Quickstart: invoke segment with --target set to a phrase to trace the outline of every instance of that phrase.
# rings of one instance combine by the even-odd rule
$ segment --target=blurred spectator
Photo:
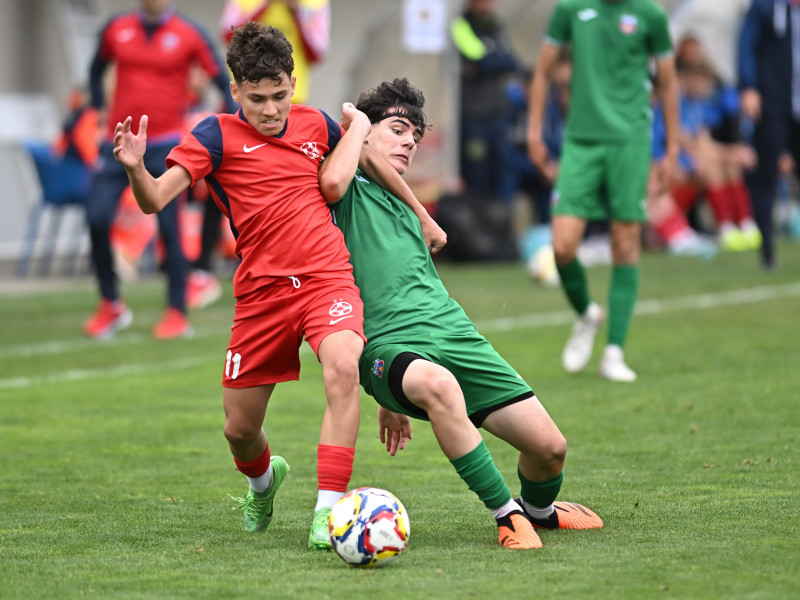
[[[743,179],[743,169],[753,163],[752,151],[741,141],[738,97],[734,89],[721,83],[715,76],[701,49],[695,40],[687,38],[680,44],[677,56],[680,91],[681,147],[678,167],[670,193],[684,211],[690,211],[701,194],[707,200],[715,217],[720,244],[723,249],[736,251],[758,248],[761,243],[761,236],[752,217],[749,195]],[[656,158],[663,150],[663,121],[656,105],[653,129],[654,151]]]
[[[696,39],[705,51],[713,69],[725,85],[736,85],[736,36],[731,32],[738,32],[751,0],[682,0],[670,16],[670,27],[673,40],[680,40],[690,37]]]
[[[800,0],[753,0],[745,18],[739,38],[738,85],[740,90],[742,114],[754,121],[753,143],[758,159],[757,167],[747,177],[753,204],[755,219],[762,234],[761,258],[763,267],[769,270],[776,268],[773,220],[779,157],[782,151],[789,151],[797,164],[800,159],[800,63]]]
[[[566,117],[569,104],[570,84],[572,69],[571,60],[568,52],[561,52],[553,68],[552,83],[544,113],[542,135],[548,150],[548,161],[543,170],[536,167],[530,159],[527,150],[527,141],[530,77],[523,82],[515,81],[507,88],[514,110],[514,127],[512,131],[512,143],[509,155],[508,189],[503,196],[510,197],[521,191],[528,195],[534,206],[540,224],[550,224],[550,197],[557,174],[566,123]]]
[[[137,125],[142,115],[149,115],[147,168],[157,175],[164,173],[166,156],[183,135],[184,116],[191,103],[189,80],[192,65],[201,65],[219,89],[229,110],[234,109],[227,73],[206,32],[177,14],[169,0],[139,0],[140,9],[113,17],[100,32],[98,46],[90,68],[90,83],[93,106],[99,110],[106,106],[103,77],[110,65],[115,67],[113,98],[104,110],[106,135],[99,152],[99,162],[87,203],[87,220],[89,224],[93,261],[102,299],[97,310],[84,326],[85,335],[96,338],[108,338],[132,322],[132,313],[120,297],[112,253],[109,231],[121,196],[129,182],[125,170],[114,158],[112,141],[115,125],[130,116]],[[192,329],[187,317],[185,302],[186,261],[181,245],[178,223],[178,203],[174,202],[158,215],[159,230],[165,253],[165,267],[168,279],[168,309],[153,330],[155,338],[165,339],[191,335]]]
[[[507,178],[511,128],[511,103],[504,91],[508,78],[520,69],[505,27],[496,13],[494,0],[466,0],[464,13],[454,20],[451,26],[452,39],[460,56],[461,70],[460,111],[460,175],[468,193],[491,200],[509,203]]]
[[[220,24],[222,38],[226,43],[230,40],[232,29],[252,20],[275,27],[283,32],[293,49],[294,71],[297,78],[292,104],[303,104],[307,102],[311,79],[310,74],[311,67],[321,61],[329,51],[330,37],[330,0],[227,0],[223,8]],[[211,263],[219,242],[221,231],[222,214],[214,201],[204,201],[204,207],[199,254],[192,264],[187,283],[187,304],[190,309],[202,308],[216,301],[221,296],[221,285],[213,271]]]
[[[329,0],[226,0],[220,22],[222,37],[226,43],[230,40],[232,28],[238,27],[249,21],[255,21],[278,28],[286,37],[293,49],[294,71],[297,81],[292,103],[305,104],[308,100],[311,67],[322,60],[328,52],[330,43],[330,7]]]

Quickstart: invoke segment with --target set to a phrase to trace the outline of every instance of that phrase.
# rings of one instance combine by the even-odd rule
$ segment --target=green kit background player
[[[563,0],[555,7],[532,82],[528,141],[530,157],[539,168],[547,164],[547,151],[543,142],[541,128],[551,72],[560,52],[570,47],[573,64],[570,103],[559,173],[553,192],[552,239],[557,268],[567,299],[579,316],[561,359],[567,372],[580,372],[590,360],[595,335],[605,318],[602,308],[590,299],[586,275],[576,253],[588,221],[610,219],[613,266],[609,297],[609,323],[607,344],[600,365],[600,375],[613,381],[634,381],[637,374],[626,365],[623,352],[638,289],[641,221],[646,220],[646,190],[651,161],[651,103],[650,60],[654,59],[656,70],[656,91],[662,104],[667,132],[667,147],[657,175],[662,186],[668,184],[678,156],[678,97],[672,46],[665,10],[650,0]]]
[[[562,484],[566,441],[531,389],[479,333],[456,301],[450,298],[435,269],[416,217],[403,203],[357,169],[358,149],[345,153],[341,144],[321,166],[320,183],[323,194],[333,206],[334,219],[343,232],[365,308],[364,325],[368,341],[359,363],[361,386],[379,402],[379,434],[392,456],[411,436],[410,417],[429,420],[441,448],[461,477],[496,518],[501,546],[519,549],[542,547],[534,528],[601,528],[600,517],[578,504],[554,503]],[[365,145],[388,159],[397,172],[404,175],[426,130],[423,95],[404,78],[384,83],[360,97],[357,106],[365,123],[371,125],[365,133]],[[480,434],[479,426],[520,450],[518,470],[522,496],[514,501]],[[355,120],[348,130],[350,136],[356,127]]]

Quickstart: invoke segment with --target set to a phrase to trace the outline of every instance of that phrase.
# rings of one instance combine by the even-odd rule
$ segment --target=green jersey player
[[[602,520],[590,510],[576,504],[555,501],[562,484],[566,441],[528,385],[477,331],[460,306],[450,296],[437,275],[416,216],[402,202],[356,168],[359,153],[355,148],[348,154],[340,144],[319,170],[321,187],[348,246],[356,280],[364,302],[364,327],[368,341],[359,363],[361,386],[378,401],[380,438],[393,456],[411,435],[409,417],[429,420],[441,448],[470,489],[478,495],[497,521],[500,546],[518,549],[539,548],[542,544],[533,527],[582,529],[602,527]],[[423,95],[405,79],[395,79],[361,95],[357,107],[370,126],[363,144],[385,158],[400,175],[405,173],[426,130]],[[518,469],[522,495],[514,501],[479,432],[479,426],[520,450]]]
[[[530,157],[540,168],[549,162],[541,131],[544,108],[552,69],[561,51],[569,47],[572,55],[573,69],[565,142],[552,199],[552,230],[553,248],[562,286],[572,307],[580,316],[562,356],[564,368],[569,372],[580,372],[589,361],[596,332],[604,321],[604,311],[590,299],[585,273],[575,254],[589,220],[610,220],[613,266],[609,297],[609,322],[607,346],[600,364],[600,375],[614,381],[634,381],[637,375],[625,363],[622,349],[628,332],[637,293],[641,222],[646,219],[646,192],[651,160],[650,133],[650,61],[655,60],[657,88],[667,129],[667,150],[658,172],[661,185],[668,183],[678,155],[678,111],[677,86],[666,12],[651,0],[561,0],[555,8],[532,82],[528,141]]]

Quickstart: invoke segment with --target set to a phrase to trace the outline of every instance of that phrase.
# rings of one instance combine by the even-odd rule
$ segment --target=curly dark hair
[[[277,83],[281,81],[283,75],[291,77],[294,67],[292,55],[293,48],[281,31],[271,26],[266,26],[257,22],[249,22],[238,28],[234,29],[227,51],[227,63],[237,84],[241,84],[245,82],[257,83],[263,79],[268,78]]]
[[[361,94],[358,99],[356,106],[359,110],[365,113],[373,124],[389,114],[400,113],[416,126],[420,128],[422,136],[429,127],[426,121],[426,117],[422,109],[425,103],[425,98],[421,91],[409,83],[408,78],[396,78],[390,82],[383,82],[375,88]]]

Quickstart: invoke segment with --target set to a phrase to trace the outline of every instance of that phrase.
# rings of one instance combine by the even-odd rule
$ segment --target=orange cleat
[[[98,339],[109,339],[118,331],[127,327],[131,324],[133,315],[129,308],[120,300],[112,301],[104,298],[93,315],[88,319],[84,325],[84,332],[87,336]]]
[[[577,530],[603,528],[603,522],[601,518],[591,510],[579,504],[570,502],[554,502],[554,512],[548,517],[543,519],[532,517],[525,510],[520,496],[514,500],[522,507],[523,512],[534,527],[544,529],[573,529]]]
[[[152,332],[153,336],[157,339],[168,340],[166,339],[185,338],[192,337],[194,333],[193,328],[184,314],[179,310],[175,308],[169,308],[160,322],[154,328]]]
[[[499,542],[500,546],[511,549],[531,549],[542,548],[542,542],[538,535],[525,515],[521,512],[516,511],[496,520],[499,532]]]

